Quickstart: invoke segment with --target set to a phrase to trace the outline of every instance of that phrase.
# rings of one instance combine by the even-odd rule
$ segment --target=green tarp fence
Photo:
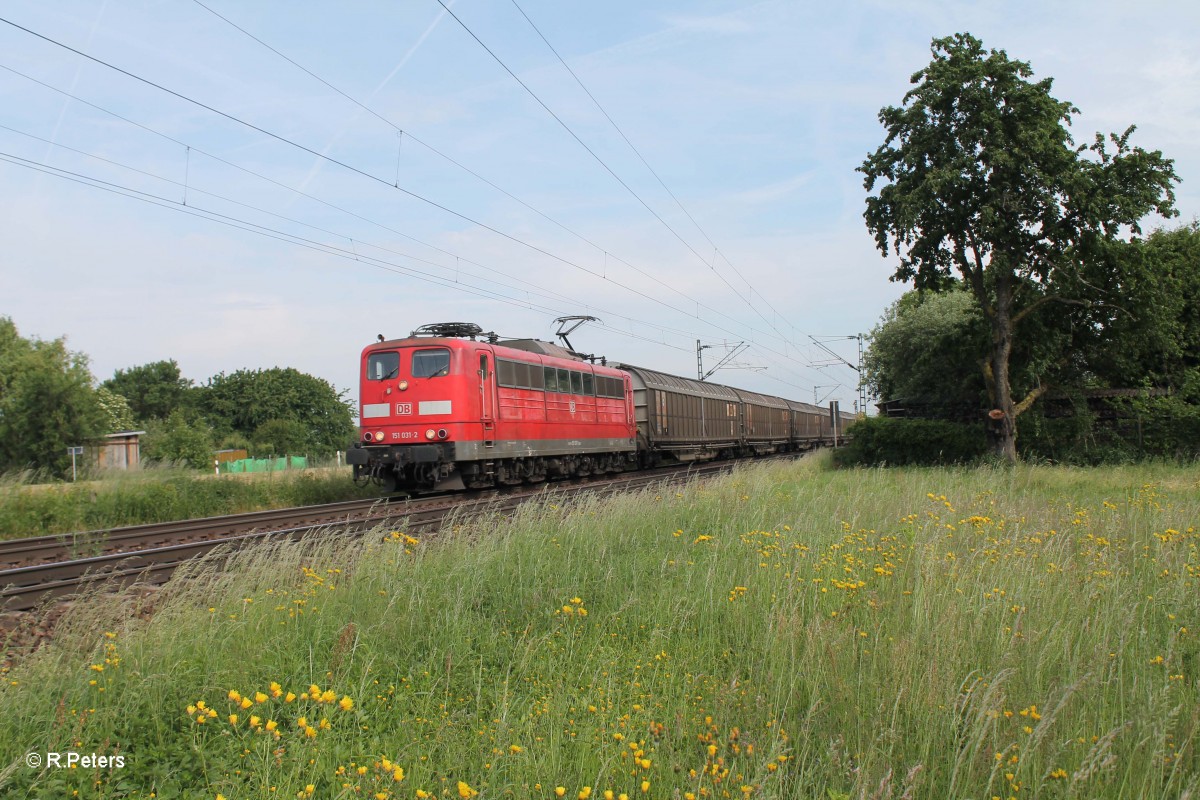
[[[242,473],[265,472],[300,469],[307,469],[307,456],[286,456],[273,458],[252,458],[226,462],[220,465],[220,472],[225,473]]]

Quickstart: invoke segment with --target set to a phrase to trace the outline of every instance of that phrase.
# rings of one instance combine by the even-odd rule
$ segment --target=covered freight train
[[[600,363],[552,343],[531,339],[502,341],[471,323],[442,323],[417,329],[408,338],[378,342],[362,350],[360,370],[360,438],[346,456],[356,479],[376,481],[391,490],[416,492],[462,488],[481,488],[636,469],[662,464],[804,450],[833,443],[854,418],[846,413],[835,418],[819,407],[629,365]]]

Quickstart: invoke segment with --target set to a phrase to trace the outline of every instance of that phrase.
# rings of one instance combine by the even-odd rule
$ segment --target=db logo
[[[412,403],[396,403],[396,415],[412,415]]]
[[[569,412],[573,414],[576,412],[576,402],[572,399],[569,403]]]

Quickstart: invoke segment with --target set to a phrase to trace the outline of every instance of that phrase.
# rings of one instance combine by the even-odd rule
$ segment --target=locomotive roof
[[[503,348],[522,351],[537,355],[583,363],[588,362],[583,356],[553,343],[532,339],[502,340],[494,342],[456,337],[447,337],[412,336],[399,339],[391,339],[373,343],[364,348],[364,353],[379,350],[387,350],[403,347],[423,346],[447,346],[452,348],[470,345],[479,344],[495,348]],[[593,364],[593,370],[598,373],[605,369],[616,370],[613,365]]]
[[[533,339],[516,339],[512,340],[499,340],[495,345],[559,358],[581,361],[584,359],[580,355],[554,343]]]

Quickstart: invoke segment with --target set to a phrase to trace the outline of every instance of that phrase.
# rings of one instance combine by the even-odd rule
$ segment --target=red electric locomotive
[[[405,339],[381,341],[362,350],[360,380],[360,442],[346,454],[357,480],[376,480],[390,490],[425,491],[484,487],[625,470],[637,466],[637,435],[629,374],[591,362],[557,345],[535,340],[502,341],[471,323],[446,323],[424,326]]]

